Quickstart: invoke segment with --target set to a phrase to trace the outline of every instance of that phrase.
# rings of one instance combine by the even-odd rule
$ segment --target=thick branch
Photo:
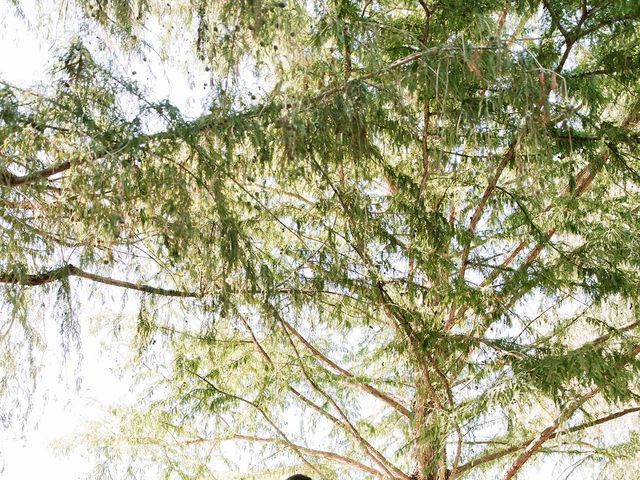
[[[486,287],[498,277],[513,261],[522,250],[529,244],[530,240],[526,239],[521,241],[503,261],[500,266],[495,268],[480,284],[481,287]],[[591,166],[586,166],[580,171],[576,177],[576,182],[578,186],[573,193],[576,198],[583,194],[591,183],[595,174],[591,174]],[[553,207],[553,203],[549,203],[542,211],[544,213],[549,212]],[[545,239],[551,238],[555,232],[555,229],[550,229],[546,234]],[[564,190],[564,195],[571,193],[571,189],[568,185]],[[533,250],[538,250],[541,242]]]
[[[0,283],[27,286],[38,286],[57,281],[73,276],[87,279],[97,283],[135,290],[146,293],[173,297],[192,298],[200,298],[198,294],[184,291],[155,287],[143,284],[137,284],[130,282],[90,273],[80,269],[71,264],[65,266],[38,274],[23,274],[18,272],[0,273]]]
[[[501,450],[475,460],[466,464],[458,470],[461,471],[464,466],[466,470],[487,462],[494,460],[515,452],[524,448],[525,449],[516,459],[506,473],[502,480],[511,480],[513,477],[522,467],[542,446],[546,442],[554,438],[559,434],[558,430],[561,424],[567,420],[585,403],[600,392],[600,387],[595,387],[585,394],[570,403],[553,422],[550,426],[546,428],[536,437],[528,440],[518,445]],[[640,410],[640,407],[621,411],[599,419],[584,423],[565,430],[570,433],[601,424],[632,412]],[[640,353],[640,345],[636,345],[629,353],[633,358]],[[622,361],[617,366],[622,367],[627,361]]]
[[[548,243],[555,234],[557,230],[555,227],[548,230],[545,235],[534,247],[529,253],[523,262],[519,267],[519,271],[523,271],[529,267],[541,254]],[[598,166],[592,166],[585,167],[581,173],[582,180],[573,193],[574,197],[578,198],[581,196],[588,190],[599,170]],[[607,152],[603,160],[603,164],[609,160],[610,152]],[[516,299],[518,295],[514,295],[509,304],[512,304]],[[625,121],[626,126],[627,121]]]
[[[424,360],[419,342],[411,325],[398,310],[383,285],[379,271],[365,250],[365,241],[361,237],[359,228],[350,207],[343,195],[342,191],[334,184],[326,171],[318,162],[314,160],[315,165],[325,178],[335,194],[347,217],[348,223],[355,240],[349,243],[363,263],[370,276],[378,302],[398,333],[402,335],[406,335],[412,348],[414,357],[422,372],[425,381],[433,398],[434,403],[441,407],[441,403],[435,393],[431,384],[428,367]]]
[[[581,397],[570,404],[554,421],[551,425],[546,428],[535,438],[529,443],[521,454],[515,460],[504,475],[503,480],[511,480],[522,467],[540,448],[547,441],[554,437],[561,424],[568,419],[587,401],[601,391],[597,386]]]
[[[0,171],[0,186],[13,187],[36,182],[42,180],[47,179],[52,176],[67,170],[73,165],[70,161],[65,161],[44,169],[43,169],[21,176],[13,174],[7,170]]]

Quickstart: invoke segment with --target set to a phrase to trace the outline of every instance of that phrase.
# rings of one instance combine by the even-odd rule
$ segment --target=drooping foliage
[[[118,411],[118,428],[96,429],[100,474],[135,478],[137,471],[173,478],[273,478],[296,467],[316,478],[450,479],[459,478],[512,478],[537,457],[597,464],[635,453],[636,435],[616,442],[598,427],[636,411],[640,346],[637,333],[640,260],[640,78],[640,12],[635,1],[349,1],[119,1],[77,2],[87,21],[122,50],[145,57],[145,32],[151,27],[184,46],[211,74],[210,101],[199,117],[189,117],[168,101],[152,101],[141,84],[111,68],[104,53],[92,51],[91,38],[79,38],[56,63],[50,86],[27,90],[3,83],[0,95],[0,212],[2,219],[0,274],[7,313],[0,328],[5,374],[0,389],[6,405],[16,402],[15,386],[39,342],[29,309],[58,292],[62,336],[73,339],[80,325],[72,303],[84,301],[86,291],[109,285],[139,296],[140,312],[134,326],[140,371],[154,387],[134,408]]]

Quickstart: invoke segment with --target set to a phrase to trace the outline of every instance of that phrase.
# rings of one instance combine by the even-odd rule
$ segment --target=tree
[[[156,21],[189,44],[212,72],[212,101],[201,117],[187,118],[172,103],[149,101],[143,87],[101,62],[89,39],[76,41],[59,60],[51,86],[29,91],[5,84],[0,94],[2,274],[6,307],[13,309],[1,329],[5,363],[20,378],[25,345],[33,347],[35,327],[28,314],[38,297],[57,287],[62,332],[71,340],[80,326],[72,305],[86,286],[112,285],[138,295],[141,309],[136,323],[141,371],[156,383],[135,410],[120,412],[121,432],[101,434],[102,472],[156,468],[175,478],[213,478],[213,452],[224,457],[227,441],[264,456],[262,466],[244,474],[266,479],[294,465],[315,478],[371,478],[413,480],[469,478],[515,478],[534,457],[603,461],[638,447],[635,435],[616,443],[596,427],[637,411],[639,252],[640,13],[634,1],[439,1],[219,2],[203,0],[175,3],[111,1],[79,2],[92,26],[144,57],[144,27]],[[5,401],[16,401],[8,376]],[[147,371],[141,366],[150,358],[159,363]]]

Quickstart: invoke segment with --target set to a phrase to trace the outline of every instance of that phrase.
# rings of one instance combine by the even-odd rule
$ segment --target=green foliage
[[[204,62],[211,75],[211,96],[202,114],[193,119],[167,100],[152,100],[145,86],[117,72],[112,57],[93,48],[90,38],[77,38],[57,60],[49,87],[25,89],[3,83],[0,92],[0,274],[8,320],[0,322],[1,363],[11,374],[1,377],[0,396],[15,404],[16,381],[37,376],[19,362],[41,347],[30,309],[50,286],[59,287],[57,308],[64,350],[78,338],[79,324],[74,309],[89,289],[125,288],[141,296],[137,319],[132,319],[136,369],[149,388],[135,408],[118,410],[119,432],[96,430],[97,478],[150,478],[278,478],[296,466],[316,478],[382,478],[431,480],[485,475],[488,466],[505,475],[535,454],[599,461],[625,445],[608,442],[587,423],[635,405],[638,384],[637,333],[640,260],[639,14],[633,2],[443,1],[219,2],[200,0],[185,2],[78,1],[89,24],[125,52],[146,56],[145,30],[150,25],[189,48],[193,63]],[[594,438],[602,443],[591,452],[571,450]],[[551,433],[538,445],[530,443],[549,427]]]

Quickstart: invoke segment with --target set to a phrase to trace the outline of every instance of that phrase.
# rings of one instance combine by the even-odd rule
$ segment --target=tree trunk
[[[417,388],[414,403],[414,435],[416,466],[412,477],[416,480],[446,480],[450,473],[446,466],[446,455],[445,432],[439,425],[438,410],[429,399],[426,392],[423,388]]]

